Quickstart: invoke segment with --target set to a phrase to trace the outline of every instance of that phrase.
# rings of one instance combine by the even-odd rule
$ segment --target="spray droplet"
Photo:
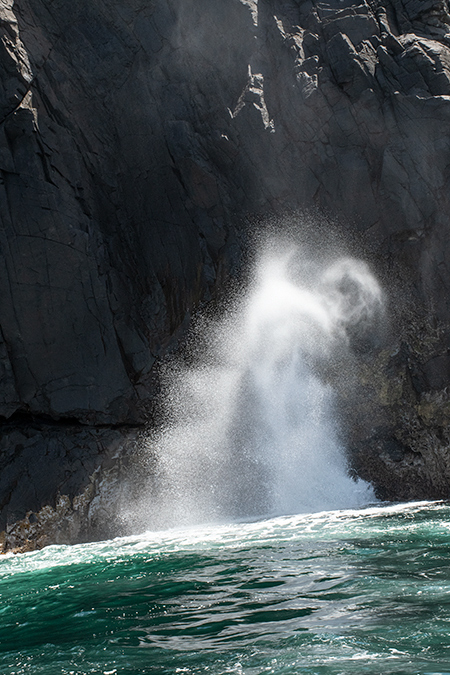
[[[148,440],[156,456],[157,476],[147,500],[139,509],[145,528],[164,527],[355,507],[375,500],[369,484],[350,478],[333,413],[334,393],[330,385],[321,377],[337,348],[347,342],[352,331],[363,334],[365,326],[374,321],[382,306],[382,291],[365,264],[349,258],[337,261],[311,278],[311,264],[305,265],[309,278],[302,279],[301,271],[292,278],[289,258],[271,254],[260,261],[252,290],[221,322],[205,327],[210,347],[199,357],[198,366],[170,368],[167,375],[167,423]]]

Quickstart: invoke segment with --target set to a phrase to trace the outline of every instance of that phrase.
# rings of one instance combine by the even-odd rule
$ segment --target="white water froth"
[[[155,474],[144,504],[140,504],[139,512],[145,515],[145,528],[161,528],[289,514],[358,507],[375,500],[370,486],[349,476],[333,409],[335,394],[325,378],[336,354],[348,347],[350,336],[365,333],[382,307],[382,295],[379,285],[364,263],[349,258],[338,260],[322,271],[297,254],[293,255],[267,255],[260,261],[253,285],[246,298],[220,322],[206,327],[208,348],[199,357],[199,365],[170,367],[167,374],[166,424],[148,440],[149,454]]]

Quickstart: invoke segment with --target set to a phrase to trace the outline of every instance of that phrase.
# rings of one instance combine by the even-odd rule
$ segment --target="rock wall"
[[[105,429],[56,424],[20,424],[16,422],[3,426],[0,442],[0,553],[12,550],[32,550],[48,544],[67,544],[115,536],[128,533],[122,525],[121,514],[136,490],[142,489],[142,470],[139,463],[141,444],[139,431],[135,429]]]
[[[35,447],[45,463],[49,420],[67,425],[88,425],[84,433],[94,433],[97,426],[139,425],[148,421],[154,389],[153,365],[180,340],[194,307],[215,297],[228,278],[239,270],[245,245],[245,218],[258,219],[312,208],[333,216],[357,243],[390,289],[392,328],[388,341],[360,357],[359,385],[366,405],[343,404],[354,469],[374,482],[384,498],[448,497],[450,483],[448,394],[450,333],[448,241],[450,156],[450,14],[447,0],[189,0],[82,0],[69,4],[60,0],[1,0],[0,5],[0,289],[0,417],[6,422],[2,462],[16,445],[10,429],[40,423],[41,441]],[[10,484],[1,497],[4,514],[12,498],[22,503],[15,520],[48,505],[44,495],[31,505],[26,489],[21,499]],[[68,451],[69,465],[87,448],[85,438]],[[50,491],[74,495],[58,478],[49,480]],[[97,456],[97,469],[109,454],[110,440],[106,437]],[[80,479],[79,492],[83,492],[88,469]],[[298,219],[298,239],[302,239],[302,220]]]
[[[17,411],[98,424],[142,422],[152,389],[149,374],[155,358],[165,352],[194,304],[211,296],[236,259],[233,233],[217,170],[211,164],[203,135],[214,135],[209,120],[227,116],[227,101],[237,99],[246,81],[246,30],[252,26],[251,16],[239,2],[230,2],[226,11],[207,12],[202,27],[202,2],[183,3],[191,28],[194,21],[198,43],[183,35],[183,20],[176,3],[84,2],[70,6],[63,2],[2,3],[3,65],[8,77],[3,86],[4,96],[0,139],[2,188],[2,299],[0,309],[5,387],[1,391],[0,414],[6,417]]]

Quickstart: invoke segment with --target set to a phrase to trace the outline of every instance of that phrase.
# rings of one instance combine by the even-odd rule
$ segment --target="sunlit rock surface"
[[[448,497],[450,490],[449,433],[449,291],[448,244],[450,145],[450,19],[448,2],[441,0],[304,1],[298,0],[82,0],[70,3],[59,0],[1,0],[0,5],[0,222],[0,366],[1,370],[0,415],[6,420],[21,413],[20,430],[33,418],[104,426],[145,423],[154,391],[153,363],[178,344],[195,306],[210,299],[239,268],[245,244],[245,218],[256,219],[313,207],[332,215],[356,239],[390,295],[391,334],[377,352],[361,355],[358,404],[342,401],[354,469],[375,484],[383,498]],[[15,519],[48,504],[47,496],[30,505],[25,487],[20,499],[14,481],[3,487],[0,502],[4,514],[12,498],[22,502]],[[66,470],[70,475],[80,446],[75,441]],[[56,480],[48,478],[53,491],[75,495]],[[46,433],[43,429],[40,453],[45,464]]]

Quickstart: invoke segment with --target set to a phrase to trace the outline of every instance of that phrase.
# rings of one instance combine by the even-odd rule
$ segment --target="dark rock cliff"
[[[391,295],[392,337],[374,353],[360,357],[360,404],[343,403],[354,470],[373,481],[385,499],[450,496],[449,420],[450,274],[448,265],[450,149],[450,14],[447,0],[182,0],[80,0],[74,4],[56,0],[1,0],[0,5],[0,331],[0,417],[5,420],[0,461],[0,525],[10,530],[27,512],[56,507],[62,495],[67,518],[76,497],[92,485],[92,475],[115,456],[118,437],[135,444],[134,432],[111,428],[145,423],[154,391],[152,369],[156,360],[177,345],[195,306],[212,298],[239,267],[245,245],[244,217],[278,216],[309,208],[333,215],[358,241],[367,258],[395,291]],[[28,470],[31,455],[50,468],[48,477]],[[78,530],[65,539],[86,536],[91,523],[81,516]]]

